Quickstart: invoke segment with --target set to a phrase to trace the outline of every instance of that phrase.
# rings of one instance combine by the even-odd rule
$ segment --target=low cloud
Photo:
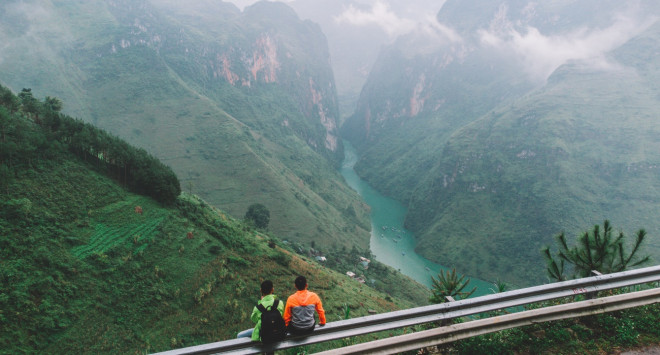
[[[449,41],[454,43],[463,41],[462,37],[453,29],[450,27],[438,22],[434,17],[428,17],[426,21],[420,26],[420,30],[428,35],[438,37]]]
[[[437,1],[430,7],[426,1],[412,1],[401,4],[396,4],[398,8],[393,8],[388,2],[381,0],[376,0],[369,6],[360,7],[353,4],[348,5],[340,15],[333,17],[336,22],[342,24],[347,24],[358,27],[365,26],[377,26],[392,39],[398,36],[414,32],[425,35],[432,40],[436,40],[443,43],[450,42],[458,42],[463,39],[451,28],[437,22],[436,15],[445,1]]]
[[[230,2],[237,6],[241,11],[244,10],[245,7],[249,6],[261,0],[223,0],[229,2]],[[268,0],[266,1],[275,2],[291,3],[297,0]]]
[[[356,26],[363,26],[374,25],[379,27],[391,37],[398,35],[407,33],[415,29],[417,22],[410,19],[398,16],[390,7],[387,3],[381,1],[377,1],[367,10],[356,7],[352,3],[339,15],[334,18],[336,22],[350,24]]]
[[[559,35],[545,35],[536,28],[528,26],[520,30],[516,29],[506,17],[506,9],[500,9],[499,13],[495,16],[489,28],[478,33],[482,44],[500,49],[511,53],[520,61],[532,80],[544,82],[555,69],[569,61],[582,61],[594,67],[604,69],[617,67],[616,63],[609,62],[606,58],[606,54],[624,43],[656,22],[657,18],[648,16],[643,18],[629,14],[621,14],[617,16],[609,27],[594,29],[584,27]]]
[[[14,19],[21,19],[15,22],[20,24],[18,28],[13,28],[13,31],[5,31],[5,27],[11,25],[0,26],[0,63],[2,63],[15,53],[23,52],[26,50],[24,44],[30,43],[28,50],[32,52],[28,55],[43,55],[51,50],[52,38],[57,38],[58,41],[72,38],[64,28],[65,25],[55,19],[52,9],[48,8],[49,5],[18,2],[15,3],[9,3],[1,6],[1,10],[5,12],[4,16]]]

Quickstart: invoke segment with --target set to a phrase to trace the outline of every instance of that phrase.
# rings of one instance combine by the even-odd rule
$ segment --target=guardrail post
[[[593,292],[589,292],[585,294],[585,299],[588,300],[594,299],[597,298],[597,292],[599,291],[595,291]],[[596,270],[591,270],[591,275],[596,276],[601,276],[604,275],[600,272]]]
[[[453,319],[443,319],[440,323],[441,326],[447,326],[453,323]],[[449,302],[455,302],[455,300],[453,297],[448,295],[449,296],[445,296],[445,299]]]

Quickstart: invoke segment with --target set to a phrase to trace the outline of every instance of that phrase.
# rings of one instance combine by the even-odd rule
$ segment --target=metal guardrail
[[[543,285],[446,303],[414,308],[328,323],[323,327],[317,327],[311,335],[304,337],[293,337],[272,345],[263,345],[246,338],[211,343],[163,352],[157,355],[212,354],[256,354],[318,343],[415,325],[446,320],[560,298],[584,294],[593,295],[601,291],[660,281],[660,265],[639,269]],[[660,301],[660,296],[656,295],[650,298],[656,302]],[[596,302],[603,299],[597,299],[592,301]]]
[[[447,343],[466,338],[498,331],[532,324],[603,313],[651,304],[660,302],[660,288],[646,290],[572,303],[553,306],[466,322],[374,341],[317,353],[317,355],[390,354],[413,350]]]

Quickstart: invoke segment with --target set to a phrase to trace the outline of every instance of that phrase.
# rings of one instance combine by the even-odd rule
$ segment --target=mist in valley
[[[13,352],[78,353],[146,353],[235,338],[237,332],[253,325],[249,316],[263,279],[272,279],[282,300],[296,275],[307,274],[332,320],[429,305],[434,276],[453,267],[479,287],[478,295],[494,292],[495,287],[521,288],[555,281],[542,251],[559,257],[557,235],[564,232],[569,248],[580,235],[608,221],[614,235],[625,234],[622,255],[631,252],[635,235],[647,234],[631,265],[649,255],[653,265],[660,260],[660,31],[660,8],[655,0],[438,0],[310,0],[266,1],[240,0],[0,0],[0,311],[0,319],[8,330],[0,339]],[[601,328],[610,323],[630,342],[643,332],[645,322],[615,316],[600,325],[571,323],[570,348],[620,349]],[[527,353],[543,342],[556,351],[554,332],[568,333],[561,327],[545,330],[515,334]],[[568,264],[563,279],[580,277]],[[608,338],[604,347],[594,337]]]
[[[239,218],[248,205],[263,199],[271,205],[274,232],[305,244],[317,239],[322,247],[337,245],[368,247],[368,210],[335,170],[343,156],[342,137],[354,144],[359,158],[354,170],[376,189],[409,207],[404,225],[416,234],[418,252],[434,262],[459,266],[465,273],[490,280],[506,274],[516,285],[544,281],[545,277],[538,250],[553,243],[553,235],[564,230],[574,235],[607,218],[630,235],[636,227],[648,229],[650,253],[660,257],[659,224],[651,217],[660,211],[660,195],[656,196],[660,159],[654,134],[660,130],[655,118],[660,111],[657,86],[658,10],[652,1],[454,1],[428,2],[291,0],[277,3],[151,0],[132,4],[125,2],[72,5],[65,2],[12,1],[2,4],[0,35],[0,82],[16,90],[30,86],[37,94],[63,97],[66,112],[94,123],[149,150],[175,169],[186,188]],[[237,166],[226,162],[243,158]]]

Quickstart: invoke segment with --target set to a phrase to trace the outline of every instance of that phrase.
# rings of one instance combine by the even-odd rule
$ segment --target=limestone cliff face
[[[216,55],[217,60],[209,64],[217,77],[249,94],[251,88],[278,87],[295,103],[298,111],[306,122],[297,122],[291,116],[279,123],[290,128],[318,151],[328,151],[330,155],[342,154],[337,138],[338,105],[335,86],[325,37],[318,26],[308,21],[301,21],[289,7],[280,3],[261,2],[245,9],[235,24],[260,23],[260,27],[246,26],[239,44],[235,39],[221,42]]]
[[[451,265],[462,265],[465,273],[490,279],[508,275],[519,284],[542,278],[544,265],[538,263],[540,246],[553,243],[552,235],[565,227],[577,233],[607,216],[617,216],[627,231],[654,224],[647,213],[657,214],[660,198],[652,193],[658,177],[643,169],[637,170],[632,165],[654,167],[659,158],[648,152],[657,151],[646,137],[659,127],[647,121],[657,113],[657,58],[659,38],[658,7],[653,1],[638,1],[633,4],[610,0],[575,0],[552,2],[517,0],[448,0],[436,18],[449,28],[431,39],[423,33],[407,35],[383,50],[364,87],[354,115],[347,120],[342,130],[361,154],[355,170],[379,190],[402,201],[408,208],[405,225],[417,234],[417,250],[429,258]],[[612,40],[597,58],[569,58],[545,69],[538,66],[563,48],[556,44],[531,57],[539,40],[566,44],[585,34],[602,34],[611,32],[620,37],[602,36]],[[647,209],[627,209],[623,206],[640,205],[652,201]],[[644,191],[645,201],[638,199],[639,191]],[[604,45],[599,39],[589,42]]]
[[[241,10],[229,3],[212,0],[65,0],[59,1],[0,1],[0,81],[16,92],[29,87],[39,98],[48,95],[58,97],[65,103],[64,112],[92,123],[152,153],[174,169],[186,191],[196,194],[235,217],[242,217],[250,204],[260,201],[271,210],[270,230],[277,235],[308,244],[312,239],[319,245],[359,246],[362,250],[368,246],[368,213],[355,192],[345,185],[335,168],[343,154],[341,142],[337,138],[338,103],[326,39],[317,24],[300,20],[292,9],[281,3],[262,2]]]
[[[296,106],[297,114],[302,115],[298,119],[290,118],[286,120],[290,129],[316,149],[330,156],[341,156],[341,150],[337,138],[338,103],[326,40],[318,25],[302,20],[285,4],[264,2],[248,7],[242,12],[234,7],[225,6],[206,13],[190,9],[174,18],[180,23],[176,31],[164,23],[159,11],[175,11],[171,4],[145,1],[132,2],[124,0],[108,1],[109,8],[124,29],[100,55],[115,55],[134,46],[140,46],[151,49],[170,64],[171,68],[177,71],[185,70],[182,76],[191,75],[198,86],[202,80],[203,90],[218,92],[226,84],[238,89],[245,96],[261,95],[265,88],[278,91]],[[201,29],[218,36],[198,36]],[[261,117],[260,120],[267,120],[271,117]],[[245,121],[256,119],[252,117]]]

